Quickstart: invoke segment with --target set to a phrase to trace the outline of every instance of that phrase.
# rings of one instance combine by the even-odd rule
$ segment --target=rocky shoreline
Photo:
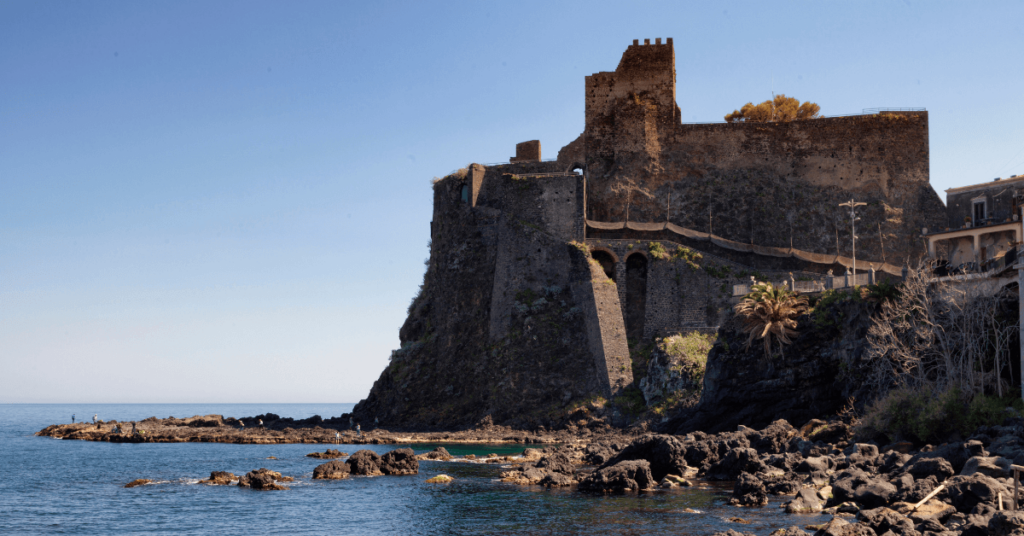
[[[363,430],[359,433],[351,429],[348,419],[340,417],[325,419],[318,417],[300,420],[279,417],[273,413],[253,417],[235,418],[216,415],[196,416],[184,419],[172,417],[161,419],[153,417],[140,421],[99,421],[95,423],[54,424],[35,434],[58,439],[114,442],[121,443],[172,443],[195,442],[249,444],[284,444],[297,443],[320,444],[402,444],[447,443],[481,444],[488,443],[555,444],[590,442],[599,439],[633,438],[636,434],[610,428],[595,431],[584,427],[571,430],[527,431],[487,424],[470,429],[455,431],[392,431],[382,428]],[[131,429],[134,424],[138,433],[131,435]]]
[[[1024,512],[1011,511],[1014,498],[1013,464],[1024,463],[1024,418],[1007,418],[1002,425],[982,427],[966,440],[916,448],[907,442],[887,445],[853,442],[851,426],[840,420],[810,422],[798,429],[781,419],[758,431],[742,426],[736,431],[707,434],[699,431],[685,436],[608,434],[584,437],[566,432],[528,433],[493,427],[459,432],[397,433],[374,429],[358,439],[349,434],[344,441],[378,444],[443,442],[454,443],[507,442],[549,444],[541,448],[525,448],[521,456],[453,457],[442,447],[418,456],[406,447],[379,455],[367,449],[350,455],[330,449],[309,457],[331,459],[315,468],[313,479],[345,479],[352,475],[374,476],[418,474],[419,460],[464,461],[499,464],[502,481],[513,485],[570,488],[589,494],[656,492],[693,485],[695,480],[734,482],[729,504],[749,508],[765,507],[769,495],[791,497],[783,505],[790,514],[823,513],[834,517],[822,525],[779,529],[774,536],[806,534],[882,536],[1024,534]],[[213,441],[244,443],[333,443],[335,430],[324,427],[240,432],[223,420],[214,426],[217,415],[187,419],[156,419],[137,422],[146,442]],[[37,435],[99,441],[122,441],[108,429],[113,423],[50,426]],[[211,474],[211,480],[259,482],[254,489],[276,489],[281,475],[258,475],[260,469],[243,480],[226,474]],[[727,536],[745,535],[731,530]]]

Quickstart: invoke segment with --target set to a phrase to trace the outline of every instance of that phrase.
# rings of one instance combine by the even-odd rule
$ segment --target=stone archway
[[[600,264],[606,276],[614,282],[616,279],[616,266],[617,260],[614,254],[608,251],[600,249],[591,250],[591,257]]]

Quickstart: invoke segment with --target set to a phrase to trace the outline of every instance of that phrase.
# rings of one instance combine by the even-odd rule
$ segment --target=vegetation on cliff
[[[770,283],[760,283],[752,286],[751,291],[733,308],[742,325],[742,330],[748,335],[747,348],[757,339],[762,339],[765,356],[769,358],[772,354],[773,342],[777,343],[779,354],[783,355],[783,345],[788,345],[797,333],[796,328],[797,324],[796,317],[807,311],[807,299],[782,287],[775,287]]]

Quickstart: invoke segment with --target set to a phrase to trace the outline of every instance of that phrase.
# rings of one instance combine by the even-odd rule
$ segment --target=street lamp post
[[[849,207],[851,220],[851,239],[852,263],[852,268],[854,279],[854,285],[855,287],[857,273],[856,272],[856,264],[855,241],[856,241],[855,226],[856,216],[855,211],[855,207],[867,205],[863,202],[856,202],[852,199],[845,203],[841,203],[837,206],[844,207]]]

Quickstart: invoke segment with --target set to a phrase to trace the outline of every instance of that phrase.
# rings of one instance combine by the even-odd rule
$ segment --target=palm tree
[[[781,355],[783,344],[790,344],[797,333],[796,329],[797,323],[796,317],[805,312],[808,305],[805,297],[799,296],[783,287],[774,287],[769,283],[758,283],[752,286],[751,290],[733,309],[742,322],[742,331],[749,335],[747,346],[748,350],[755,339],[762,339],[766,357],[771,357],[772,342],[777,340]]]

